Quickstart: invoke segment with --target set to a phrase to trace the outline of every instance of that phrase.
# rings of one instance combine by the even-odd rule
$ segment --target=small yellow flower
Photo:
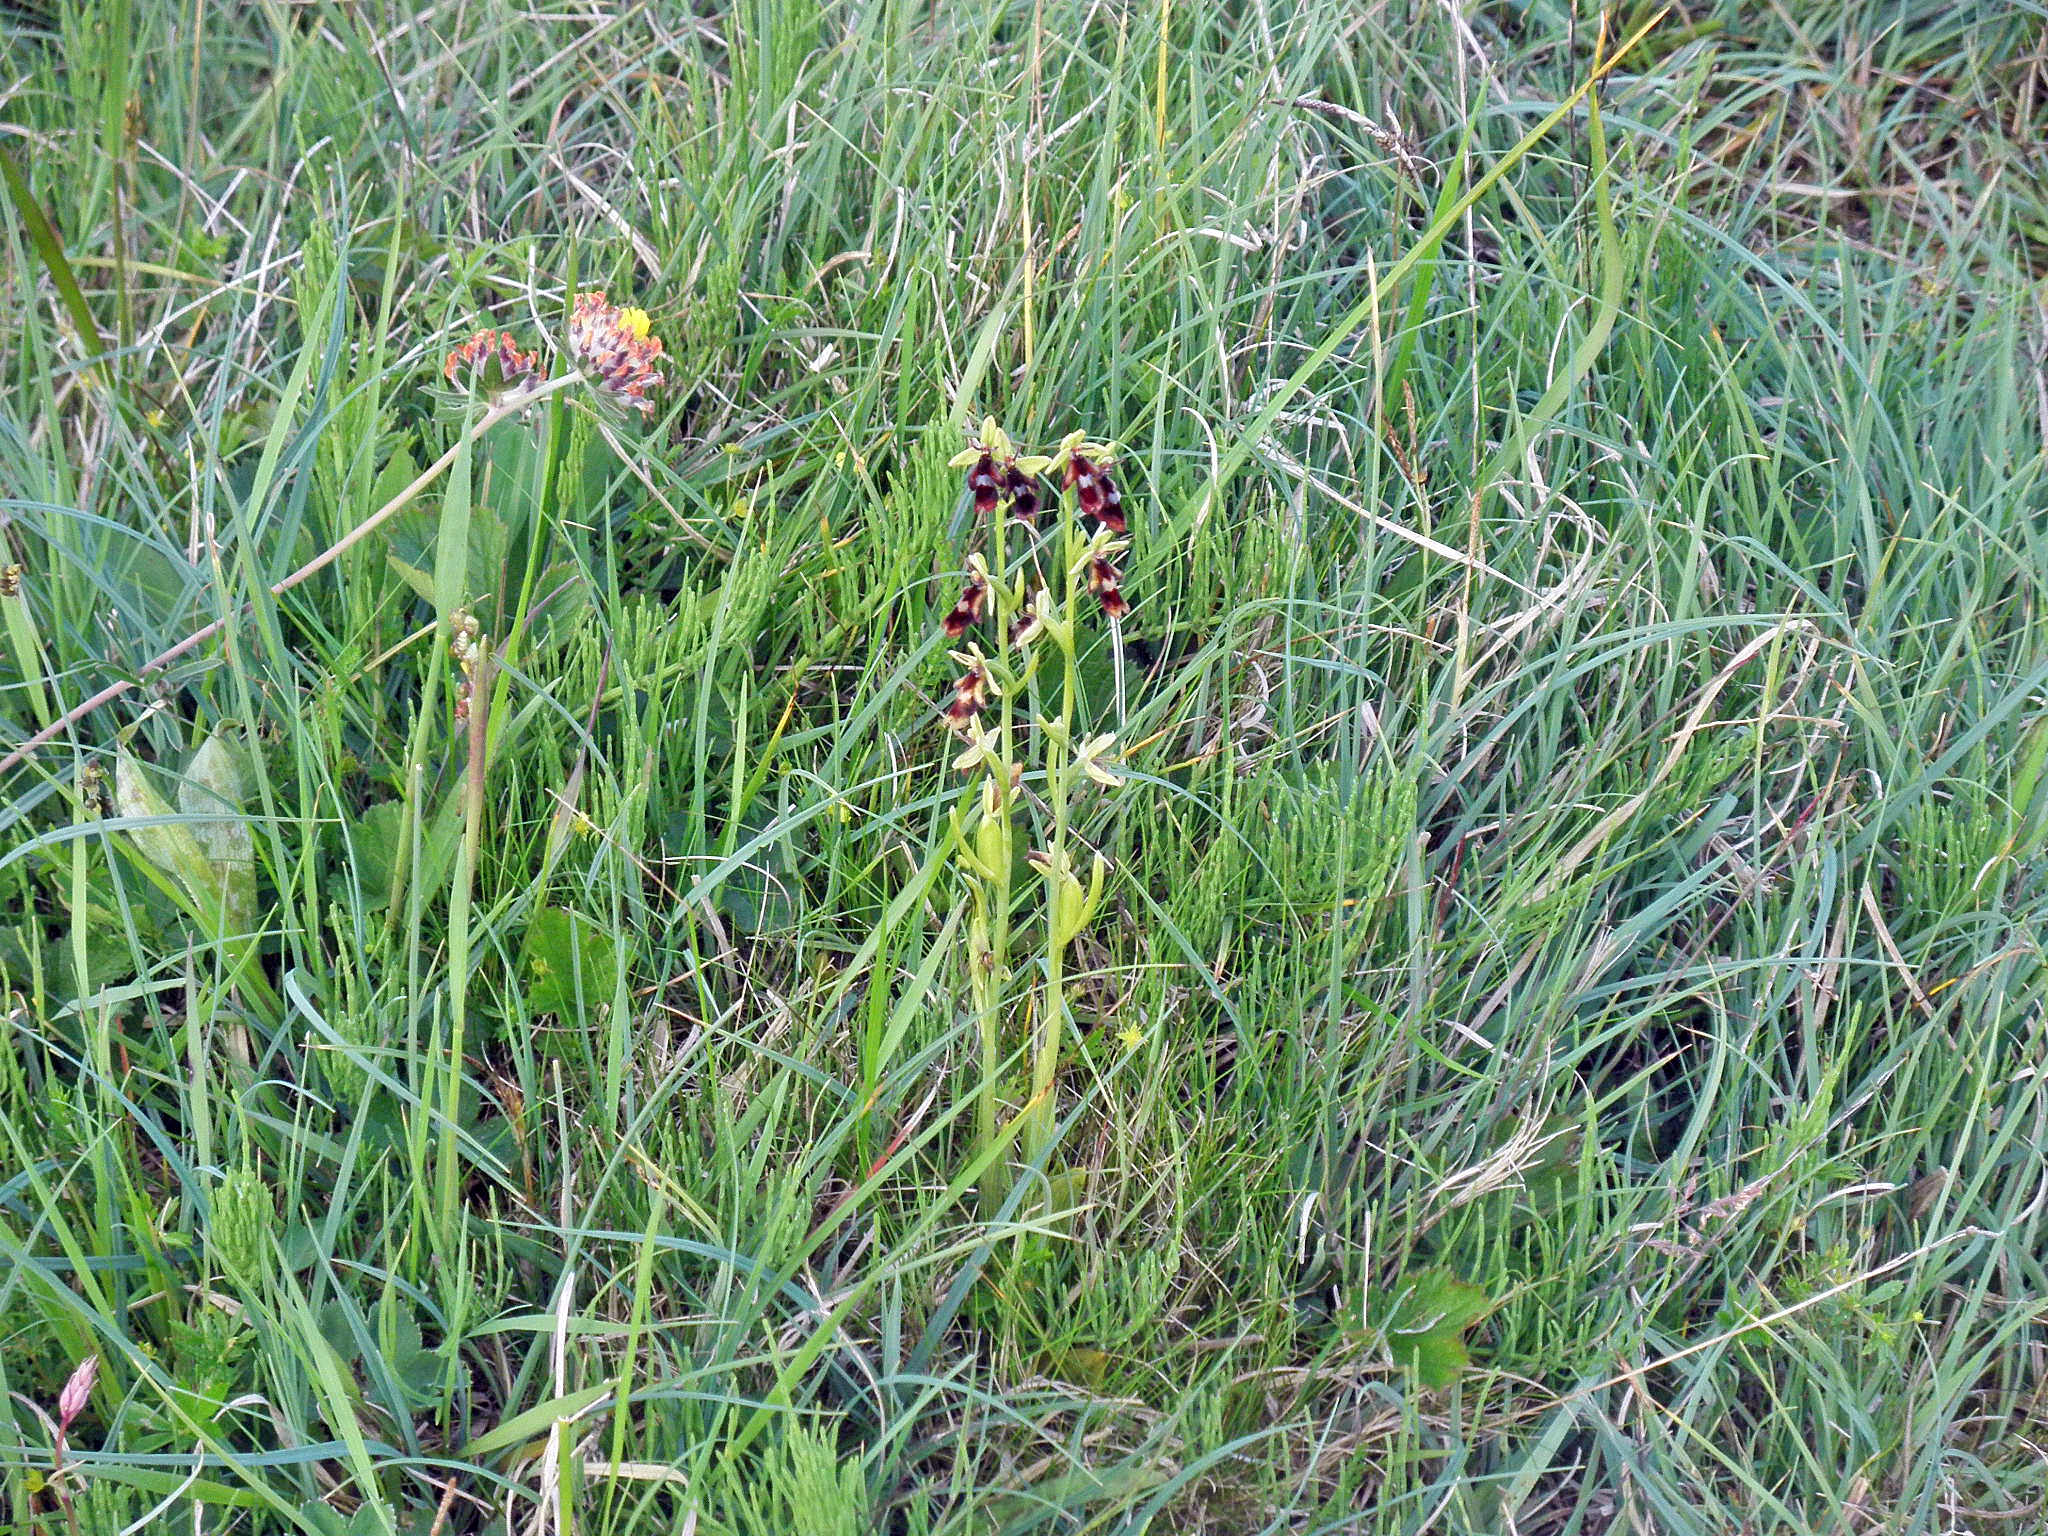
[[[1144,1044],[1146,1037],[1143,1031],[1134,1024],[1127,1023],[1118,1033],[1116,1037],[1120,1044],[1127,1050],[1135,1050]]]

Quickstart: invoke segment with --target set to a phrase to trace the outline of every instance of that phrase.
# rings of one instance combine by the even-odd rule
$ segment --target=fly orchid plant
[[[1090,599],[1116,631],[1129,611],[1119,562],[1129,531],[1113,476],[1115,448],[1073,432],[1052,455],[1022,454],[1000,426],[989,418],[951,465],[967,471],[967,490],[987,529],[988,551],[969,554],[965,586],[941,623],[959,671],[943,711],[962,744],[953,766],[970,779],[950,812],[954,858],[968,892],[969,991],[979,1024],[981,1062],[976,1114],[978,1150],[992,1163],[999,1143],[1003,1064],[1014,1047],[1005,1037],[1020,892],[1016,891],[1019,838],[1027,840],[1023,862],[1036,877],[1043,980],[1039,1007],[1023,1009],[1033,1021],[1028,1092],[1011,1125],[1025,1166],[1041,1166],[1056,1129],[1055,1092],[1069,1020],[1066,954],[1100,909],[1111,864],[1075,831],[1073,813],[1082,796],[1121,786],[1113,733],[1084,734],[1078,625]],[[1051,526],[1040,526],[1047,478],[1074,492],[1071,516],[1057,495],[1050,502],[1058,514]],[[1023,537],[1013,560],[1010,547],[1013,522]],[[989,645],[968,637],[986,624]],[[1038,758],[1037,773],[1027,773],[1026,754]]]

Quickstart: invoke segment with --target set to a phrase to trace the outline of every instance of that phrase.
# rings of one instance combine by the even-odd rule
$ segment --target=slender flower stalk
[[[1046,747],[1046,781],[1053,822],[1050,850],[1038,869],[1045,884],[1048,933],[1045,957],[1045,999],[1032,1058],[1031,1091],[1024,1110],[1028,1117],[1019,1149],[1028,1164],[1038,1162],[1049,1148],[1056,1128],[1055,1097],[1059,1057],[1067,1026],[1065,950],[1073,935],[1062,933],[1061,906],[1065,882],[1072,880],[1068,838],[1069,797],[1067,781],[1072,744],[1072,727],[1079,705],[1078,671],[1073,620],[1076,609],[1076,581],[1080,536],[1073,521],[1062,519],[1060,531],[1065,582],[1061,611],[1064,621],[1051,628],[1062,665],[1061,708],[1057,718],[1039,720]]]
[[[69,1431],[88,1403],[99,1370],[99,1358],[95,1355],[88,1355],[78,1363],[60,1391],[56,1434],[52,1450],[52,1464],[48,1484],[65,1512],[68,1529],[75,1534],[80,1528],[67,1480],[67,1456]]]

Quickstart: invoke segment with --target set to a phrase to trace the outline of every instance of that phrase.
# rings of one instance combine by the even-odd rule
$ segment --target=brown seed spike
[[[1090,592],[1097,598],[1105,615],[1112,620],[1122,619],[1129,611],[1129,604],[1120,592],[1121,573],[1108,558],[1098,555],[1091,558],[1088,579]]]
[[[968,485],[978,515],[991,517],[996,514],[1001,494],[1001,487],[994,458],[985,451],[969,470]]]
[[[971,574],[959,599],[944,620],[944,632],[950,638],[957,638],[982,618],[988,591],[988,582],[980,574]]]
[[[1012,463],[1005,471],[1004,490],[1012,500],[1012,516],[1028,524],[1034,523],[1040,508],[1040,497],[1036,478],[1025,474]]]

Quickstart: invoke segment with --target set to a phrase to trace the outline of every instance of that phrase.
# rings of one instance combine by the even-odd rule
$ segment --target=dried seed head
[[[453,633],[449,647],[451,658],[457,663],[459,674],[455,691],[454,718],[458,726],[469,720],[474,678],[484,642],[480,623],[465,609],[458,609],[451,619]]]
[[[468,610],[459,608],[451,618],[452,636],[450,644],[451,655],[466,676],[473,673],[482,633],[480,624]]]
[[[568,348],[591,380],[630,408],[647,415],[654,409],[646,391],[666,382],[655,366],[665,353],[662,341],[650,333],[650,321],[646,311],[610,305],[603,290],[580,293],[573,307],[568,326]]]
[[[493,401],[532,382],[540,373],[540,360],[536,352],[520,350],[512,333],[483,328],[473,333],[467,340],[448,354],[443,370],[447,380],[472,393]]]
[[[19,562],[0,567],[0,599],[10,599],[19,596],[24,568]]]
[[[97,761],[89,760],[80,767],[77,784],[81,811],[87,819],[112,815],[112,795],[103,770]]]

